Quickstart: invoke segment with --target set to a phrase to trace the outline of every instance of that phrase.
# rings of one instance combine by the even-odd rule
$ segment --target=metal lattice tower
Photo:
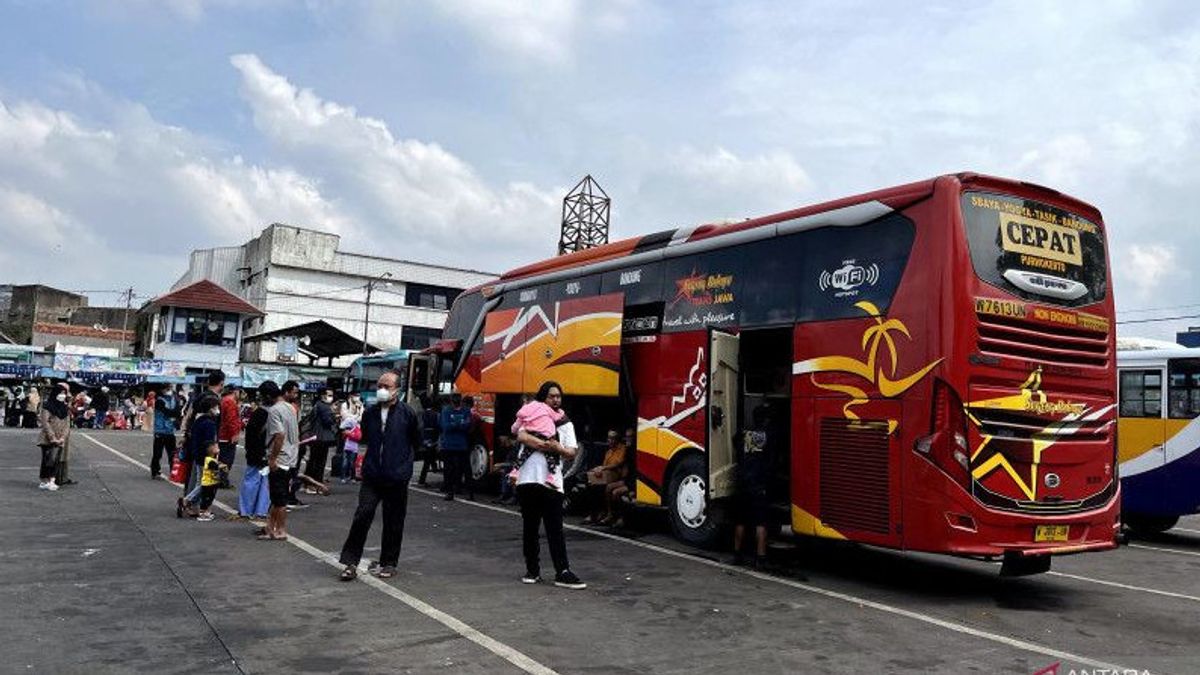
[[[587,249],[608,243],[611,199],[589,173],[564,197],[561,233],[558,249],[559,255]]]

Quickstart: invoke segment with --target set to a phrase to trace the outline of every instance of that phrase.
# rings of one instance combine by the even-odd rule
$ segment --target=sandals
[[[357,578],[358,571],[356,566],[348,565],[342,570],[339,576],[340,581],[351,581]]]
[[[265,533],[257,536],[258,541],[287,541],[288,538],[287,535],[281,536],[276,536]]]
[[[396,573],[395,567],[389,566],[382,566],[379,570],[376,576],[382,579],[392,578]]]

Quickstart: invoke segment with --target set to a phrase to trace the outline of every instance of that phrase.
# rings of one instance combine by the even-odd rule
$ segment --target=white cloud
[[[98,114],[106,120],[82,120],[70,113],[34,102],[0,103],[0,215],[5,254],[6,281],[68,279],[59,282],[73,287],[133,285],[145,294],[161,291],[179,272],[190,249],[244,241],[270,222],[281,220],[339,231],[353,231],[348,218],[321,194],[317,183],[292,169],[246,165],[238,158],[222,159],[206,140],[173,126],[160,123],[139,105],[93,99]]]
[[[1178,265],[1177,251],[1172,245],[1161,243],[1133,244],[1114,255],[1114,275],[1118,288],[1118,299],[1124,301],[1125,306],[1148,307],[1160,307],[1164,305],[1164,298],[1169,297],[1167,285],[1171,282],[1183,282],[1192,276]],[[1149,318],[1150,315],[1122,315],[1122,318]]]
[[[506,265],[533,240],[551,240],[558,225],[559,201],[565,190],[542,190],[528,183],[514,182],[501,187],[490,186],[468,163],[434,143],[395,137],[384,121],[359,114],[354,108],[323,99],[311,90],[298,88],[250,53],[230,58],[242,76],[242,91],[253,112],[255,124],[280,153],[295,162],[318,169],[323,180],[337,191],[343,202],[353,204],[368,237],[382,238],[401,251],[414,248],[433,260],[450,259],[460,264]]]

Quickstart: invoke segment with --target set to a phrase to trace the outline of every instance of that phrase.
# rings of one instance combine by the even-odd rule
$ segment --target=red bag
[[[360,442],[362,438],[361,426],[356,425],[347,432],[346,438],[355,442]]]
[[[354,477],[361,480],[362,476],[362,467],[365,454],[365,449],[359,452],[356,458],[354,471],[356,472]]]
[[[170,476],[170,481],[177,483],[184,484],[188,479],[190,471],[190,463],[181,460],[177,458],[171,469]]]

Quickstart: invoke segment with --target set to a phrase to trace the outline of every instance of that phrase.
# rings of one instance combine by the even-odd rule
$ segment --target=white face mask
[[[376,393],[376,398],[380,403],[385,403],[391,400],[392,394],[390,389],[383,388],[379,388]]]
[[[60,402],[65,402],[68,398],[66,394],[65,393],[61,393],[56,396],[56,400]]]
[[[333,399],[333,397],[331,396],[327,396],[323,398],[324,402],[328,403],[332,403]]]
[[[212,408],[209,412],[210,416],[216,417],[220,415],[220,409],[219,407],[217,408]]]

